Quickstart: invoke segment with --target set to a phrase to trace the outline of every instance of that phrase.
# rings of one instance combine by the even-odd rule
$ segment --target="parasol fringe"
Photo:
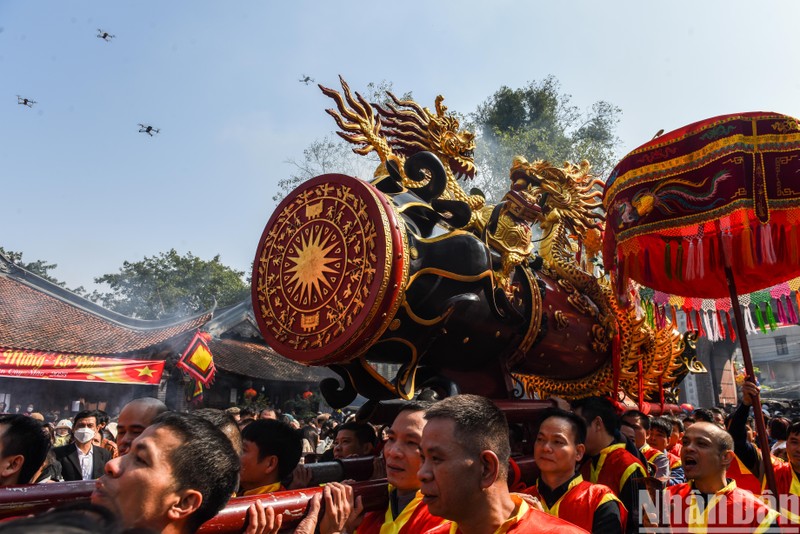
[[[731,321],[730,312],[726,312],[726,319],[729,335],[729,339],[733,342],[735,342],[737,338],[736,335],[736,331],[733,327]]]
[[[709,269],[711,272],[715,272],[717,268],[716,251],[716,247],[717,239],[712,237],[709,241]]]
[[[650,259],[649,250],[645,248],[644,255],[644,274],[643,272],[645,282],[649,285],[653,282],[652,272],[652,268],[650,264]]]
[[[730,267],[733,256],[733,237],[731,231],[728,229],[722,236],[723,259],[725,266]]]
[[[772,234],[771,224],[767,223],[766,226],[761,228],[761,241],[763,258],[766,263],[773,266],[777,261],[775,249]]]
[[[790,264],[796,265],[798,262],[798,251],[797,226],[793,224],[790,229],[789,238],[789,256]]]
[[[676,260],[675,271],[676,275],[679,280],[683,280],[683,270],[682,266],[683,260],[683,246],[682,241],[679,241],[676,256]]]
[[[686,271],[685,278],[687,280],[691,280],[695,279],[696,275],[695,270],[695,245],[693,240],[689,240],[689,245],[687,253]]]
[[[752,231],[748,217],[745,211],[744,220],[741,237],[742,249],[742,258],[744,262],[744,266],[749,269],[753,269],[755,265],[753,252]]]
[[[759,328],[763,334],[766,334],[766,327],[761,311],[760,304],[756,302],[755,307],[756,320]]]
[[[798,320],[794,310],[794,308],[787,294],[786,301],[786,305],[790,324],[797,324]]]
[[[800,312],[800,291],[796,291],[795,294],[795,299],[797,306],[798,312]],[[795,321],[796,324],[797,320],[797,318]]]
[[[705,276],[704,261],[704,253],[703,238],[701,237],[698,241],[696,252],[697,252],[696,269],[696,273],[699,279],[703,280]]]
[[[748,334],[757,334],[758,330],[753,321],[752,312],[748,304],[744,309],[745,311],[743,316],[745,323],[745,327]]]
[[[717,310],[715,314],[715,319],[717,322],[717,327],[718,327],[721,339],[724,339],[728,337],[724,324],[722,320],[722,311]]]
[[[703,323],[700,316],[700,310],[696,310],[696,319],[698,334],[699,337],[708,337],[706,332],[703,326]]]
[[[777,328],[777,324],[775,316],[773,312],[772,307],[769,302],[765,302],[766,316],[766,321],[769,326],[771,332]]]
[[[787,325],[788,323],[786,314],[784,310],[782,301],[782,297],[778,297],[776,300],[776,317],[777,321],[783,325]]]
[[[755,259],[757,264],[760,265],[764,263],[763,238],[763,226],[759,224],[756,224],[755,229]]]
[[[691,313],[690,315],[691,309],[687,307],[684,307],[683,310],[686,317],[687,329],[688,331],[692,332],[695,330],[692,322]]]
[[[787,258],[787,252],[786,233],[784,225],[776,225],[775,228],[778,235],[777,240],[777,256],[780,261],[786,262]]]

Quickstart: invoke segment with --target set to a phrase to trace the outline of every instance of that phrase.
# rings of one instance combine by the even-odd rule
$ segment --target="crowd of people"
[[[357,534],[582,532],[615,533],[652,531],[693,532],[800,532],[800,424],[771,419],[768,433],[774,449],[770,456],[777,482],[777,496],[767,492],[761,452],[755,445],[750,410],[759,392],[754,383],[745,382],[742,403],[729,415],[719,409],[698,409],[684,417],[650,416],[636,410],[624,410],[603,397],[586,398],[538,413],[538,426],[530,441],[538,474],[528,487],[509,487],[508,476],[521,435],[490,400],[472,395],[458,395],[437,401],[408,401],[400,406],[390,426],[382,427],[323,413],[302,421],[269,407],[258,412],[248,408],[202,409],[188,414],[172,412],[156,398],[135,399],[123,407],[115,422],[98,410],[87,410],[52,425],[26,414],[0,414],[0,486],[75,480],[95,480],[90,506],[56,509],[45,514],[0,523],[0,532],[51,532],[56,523],[63,532],[193,532],[219,512],[233,496],[263,496],[286,490],[318,487],[309,467],[312,462],[357,457],[375,457],[373,478],[388,480],[388,505],[385,510],[366,510],[349,483],[329,483],[311,499],[305,519],[292,531]],[[244,530],[250,534],[277,533],[285,518],[266,505],[266,497],[249,505]]]

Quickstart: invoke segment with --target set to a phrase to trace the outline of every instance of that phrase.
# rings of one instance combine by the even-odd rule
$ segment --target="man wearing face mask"
[[[66,481],[95,479],[103,475],[105,465],[111,458],[111,453],[104,448],[92,445],[92,441],[97,431],[98,414],[94,411],[83,411],[75,415],[73,429],[73,443],[54,449],[55,456],[62,465],[62,475]]]

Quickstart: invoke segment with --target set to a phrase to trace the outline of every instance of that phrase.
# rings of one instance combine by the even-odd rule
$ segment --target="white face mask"
[[[94,430],[87,428],[81,428],[75,430],[73,434],[76,441],[82,444],[84,444],[92,440],[94,436],[95,432]]]

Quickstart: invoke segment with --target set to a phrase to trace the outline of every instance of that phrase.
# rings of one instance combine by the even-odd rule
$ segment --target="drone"
[[[139,128],[140,126],[139,132],[141,133],[145,133],[152,137],[154,136],[154,134],[160,133],[160,129],[154,127],[150,125],[146,125],[139,123]]]
[[[315,80],[309,76],[303,74],[299,80],[298,81],[305,84],[306,85],[308,85],[315,82]]]
[[[102,39],[107,42],[110,42],[115,36],[98,28],[98,32],[97,37]]]
[[[32,108],[34,104],[38,103],[36,101],[21,97],[20,95],[16,95],[18,99],[18,104],[24,105],[30,108]]]

